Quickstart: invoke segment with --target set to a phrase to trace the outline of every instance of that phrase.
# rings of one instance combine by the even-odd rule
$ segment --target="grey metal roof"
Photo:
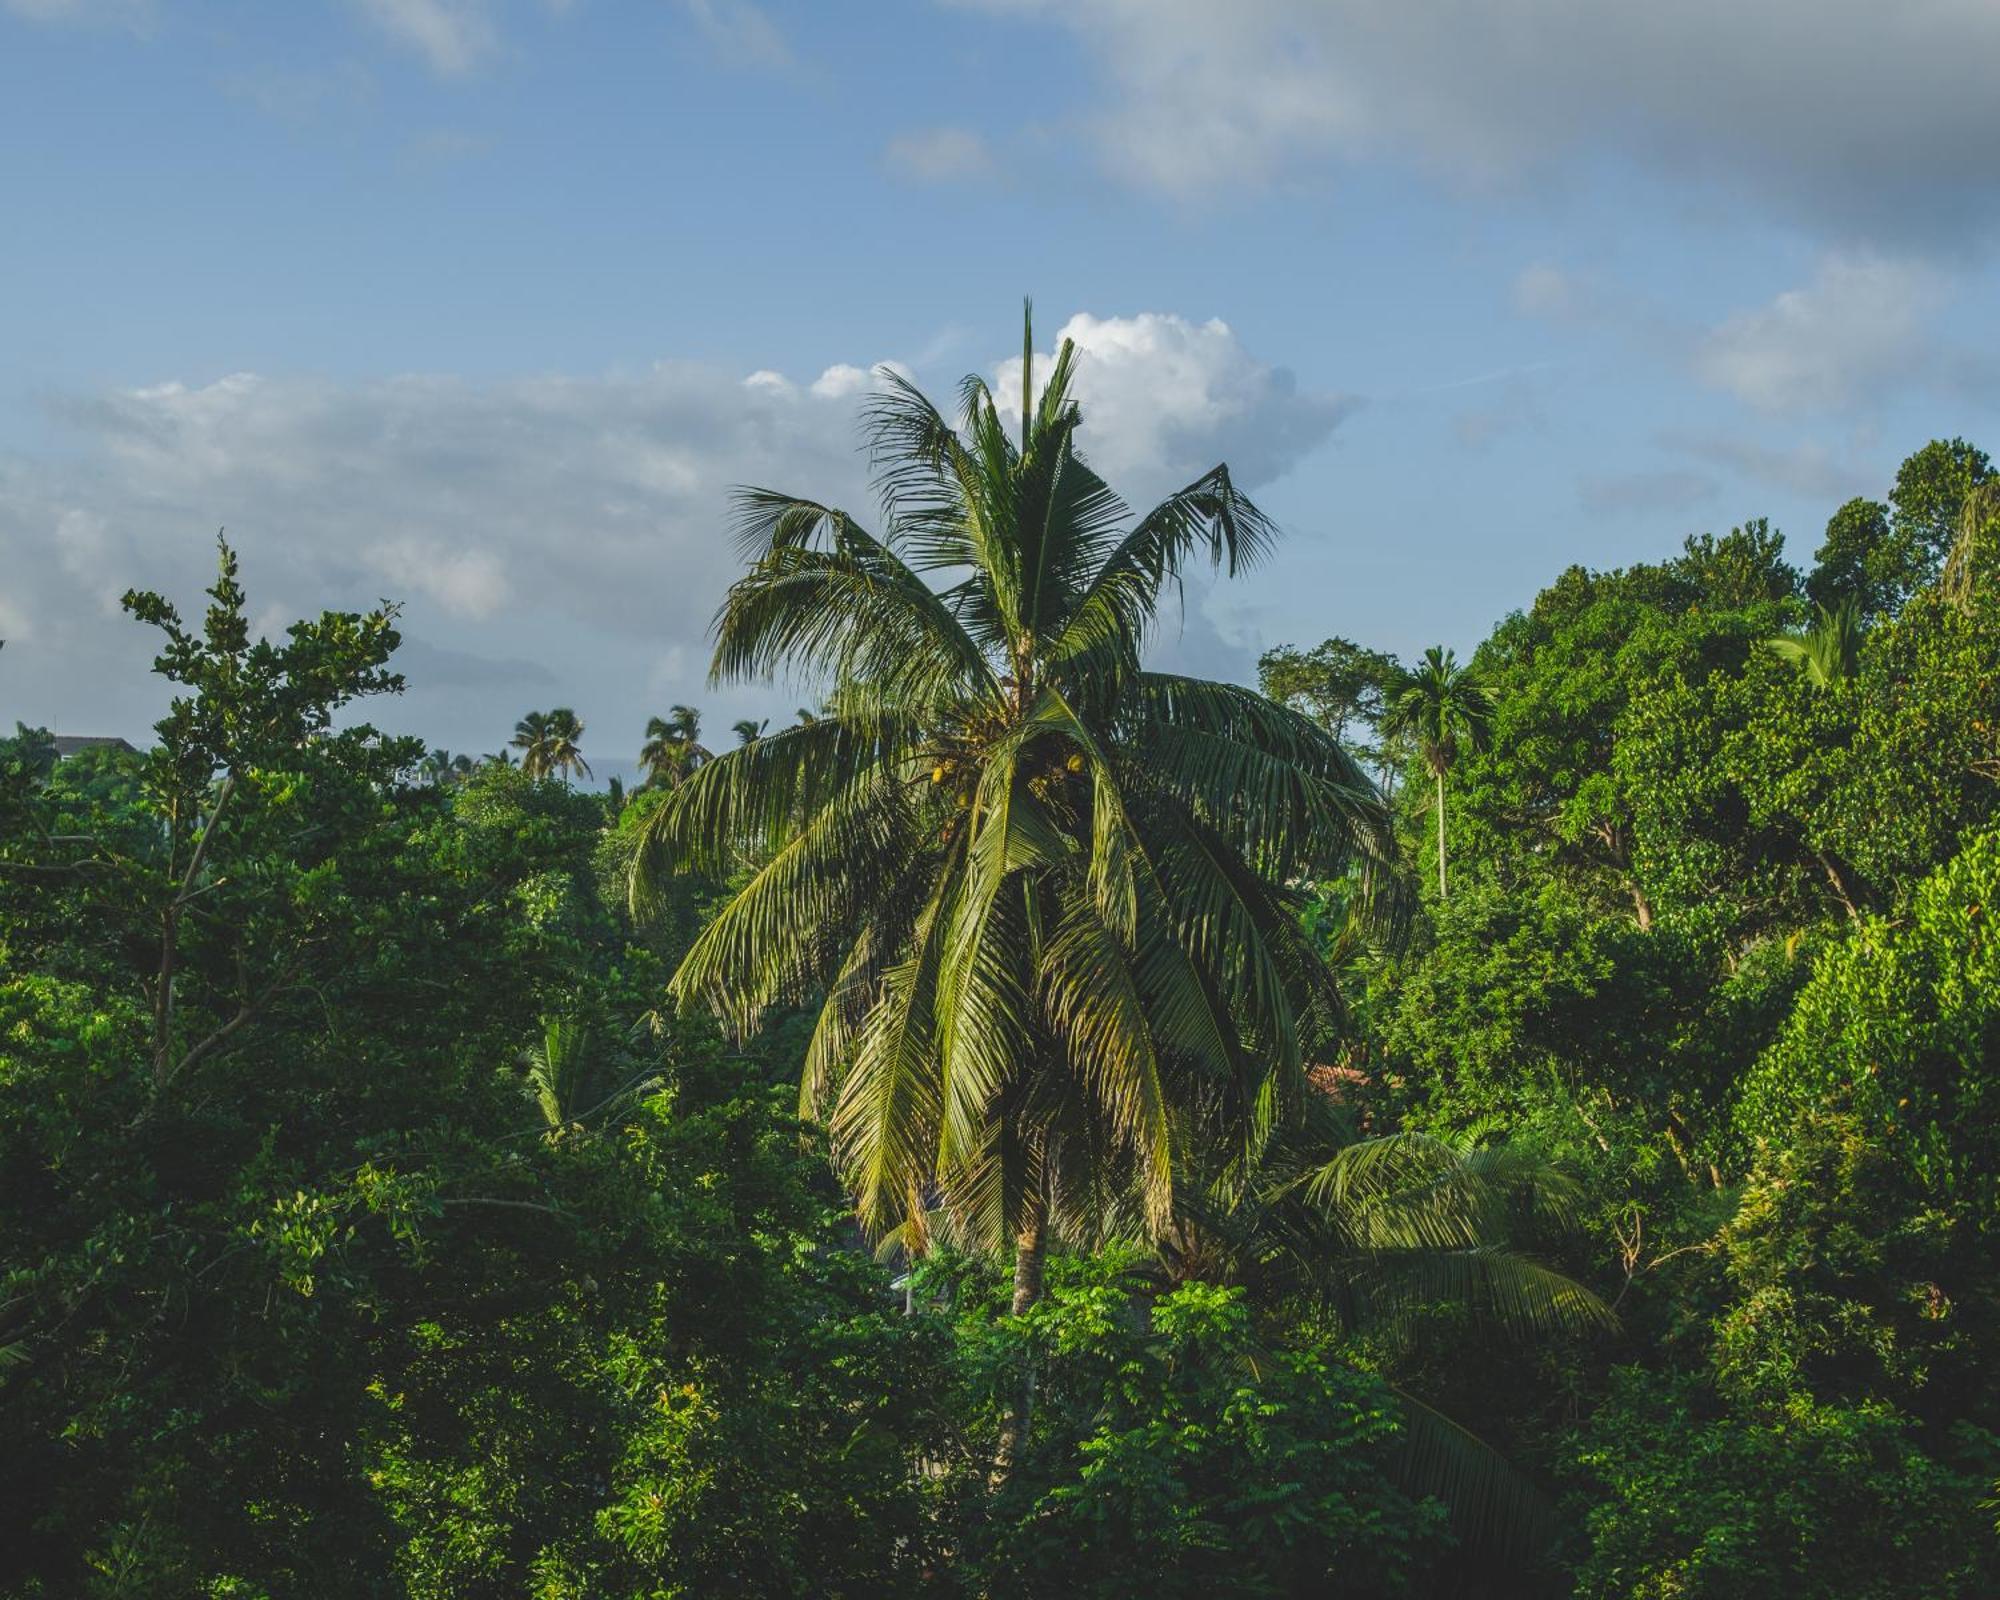
[[[129,753],[137,753],[136,748],[120,736],[92,736],[56,735],[51,740],[58,759],[67,758],[89,749],[108,748]]]

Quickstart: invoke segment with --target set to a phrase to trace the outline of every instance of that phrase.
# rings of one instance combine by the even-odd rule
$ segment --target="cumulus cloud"
[[[1991,62],[2000,57],[2000,9],[1987,0],[1933,0],[1902,6],[1871,0],[1684,0],[1668,5],[1607,4],[1591,0],[1232,0],[952,0],[991,11],[1043,17],[1080,35],[1106,79],[1108,108],[1092,122],[1105,165],[1125,179],[1183,193],[1275,178],[1315,161],[1399,158],[1463,179],[1506,179],[1613,158],[1656,173],[1742,183],[1767,203],[1847,229],[1877,229],[1893,217],[1958,231],[1988,226],[1997,179],[1988,155],[2000,138],[2000,95],[1993,94]]]
[[[1929,356],[1926,322],[1945,297],[1944,285],[1936,271],[1914,262],[1836,256],[1822,264],[1810,284],[1781,293],[1766,305],[1730,318],[1699,341],[1693,365],[1699,379],[1761,410],[1776,413],[1842,408],[1872,389],[1897,386],[1922,372]]]
[[[347,60],[316,69],[298,71],[262,66],[230,75],[221,81],[224,92],[274,119],[302,128],[324,119],[361,112],[374,104],[379,93],[373,77],[358,64]]]
[[[1820,502],[1839,502],[1870,490],[1878,475],[1822,443],[1810,440],[1788,445],[1775,445],[1741,435],[1670,430],[1659,437],[1661,445],[1703,462]]]
[[[486,0],[354,0],[365,16],[380,30],[406,48],[422,56],[434,71],[445,76],[465,75],[498,49],[498,34]]]
[[[325,607],[362,608],[385,596],[406,603],[408,701],[370,713],[455,748],[494,749],[530,699],[575,704],[591,726],[592,759],[616,749],[661,702],[704,701],[715,718],[783,711],[785,690],[707,691],[707,628],[739,561],[728,528],[727,492],[738,483],[771,484],[847,506],[869,521],[875,510],[857,445],[857,410],[874,384],[870,366],[839,363],[806,380],[670,360],[636,372],[475,382],[442,375],[348,382],[246,373],[111,391],[61,404],[74,447],[50,455],[0,457],[0,568],[9,574],[0,613],[0,683],[10,715],[76,732],[140,733],[159,708],[145,668],[154,644],[116,605],[126,587],[156,587],[193,606],[220,526],[242,553],[252,601],[271,626]],[[1287,377],[1253,360],[1223,325],[1146,317],[1071,321],[1087,348],[1083,394],[1094,405],[1087,443],[1137,500],[1228,456],[1255,482],[1275,475],[1326,436],[1344,403],[1300,394]],[[948,398],[950,373],[925,372],[932,391]]]
[[[1511,297],[1514,308],[1521,315],[1556,322],[1580,323],[1594,320],[1604,312],[1603,296],[1592,282],[1548,263],[1536,263],[1522,270],[1513,282]]]
[[[1558,364],[1545,361],[1436,387],[1430,394],[1460,390],[1486,390],[1490,397],[1454,411],[1450,420],[1452,434],[1463,449],[1480,452],[1505,438],[1527,430],[1546,431],[1547,423],[1542,404],[1540,376]]]
[[[682,7],[718,56],[733,64],[774,69],[792,66],[792,50],[780,29],[754,0],[682,0]]]
[[[997,162],[985,139],[971,130],[954,126],[943,126],[909,131],[890,140],[883,155],[891,170],[905,177],[928,183],[943,183],[984,179],[997,173]]]
[[[144,28],[153,20],[152,0],[0,0],[0,13],[30,22],[55,24],[106,25]]]
[[[1354,395],[1302,393],[1290,371],[1258,362],[1220,319],[1198,324],[1173,315],[1146,313],[1130,317],[1073,316],[1058,332],[1056,342],[1073,339],[1080,353],[1073,389],[1085,416],[1079,444],[1096,468],[1127,497],[1147,503],[1181,486],[1221,460],[1228,462],[1241,485],[1252,488],[1276,478],[1323,443],[1360,402]],[[1019,417],[1021,358],[1000,362],[995,377],[996,400],[1007,415]],[[1036,361],[1044,373],[1054,356],[1042,355]]]
[[[1711,324],[1694,323],[1633,288],[1595,281],[1546,265],[1531,266],[1514,281],[1512,299],[1517,312],[1589,335],[1610,335],[1647,358],[1768,416],[1850,417],[1871,413],[1915,391],[1960,405],[1986,405],[2000,388],[2000,359],[1976,343],[1943,340],[1935,330],[1943,312],[1972,288],[1971,279],[1923,259],[1840,249],[1821,256],[1804,282]]]
[[[1578,503],[1582,509],[1595,515],[1623,515],[1683,511],[1715,498],[1719,486],[1707,475],[1681,470],[1661,470],[1585,476],[1578,482]]]

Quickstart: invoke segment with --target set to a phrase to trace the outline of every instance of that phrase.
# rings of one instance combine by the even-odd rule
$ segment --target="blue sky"
[[[143,634],[112,603],[129,583],[197,591],[215,528],[229,526],[265,620],[390,596],[406,602],[411,694],[377,718],[457,749],[494,749],[529,704],[572,703],[610,771],[651,710],[693,699],[711,720],[789,711],[795,691],[707,689],[702,633],[731,571],[723,495],[746,478],[863,503],[852,412],[876,361],[899,361],[939,394],[1017,349],[1019,297],[1034,294],[1043,350],[1066,325],[1085,347],[1086,444],[1135,500],[1227,457],[1291,534],[1276,560],[1244,582],[1193,593],[1179,661],[1241,678],[1262,645],[1344,634],[1408,655],[1437,640],[1467,648],[1572,560],[1602,567],[1669,553],[1685,534],[1769,515],[1804,561],[1842,498],[1883,491],[1899,458],[1935,434],[2000,439],[2000,297],[1992,272],[2000,10],[1988,0],[1769,0],[1637,8],[1573,0],[1067,0],[754,4],[747,0],[0,0],[0,718],[138,735],[157,710]]]

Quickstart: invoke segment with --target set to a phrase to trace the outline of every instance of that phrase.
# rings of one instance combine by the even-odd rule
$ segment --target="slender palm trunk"
[[[1038,1199],[1016,1239],[1014,1285],[1011,1310],[1014,1316],[1022,1316],[1041,1298],[1045,1249],[1045,1208]]]
[[[1012,1314],[1017,1317],[1026,1313],[1041,1297],[1046,1243],[1046,1202],[1039,1194],[1032,1201],[1016,1238]],[[1006,1479],[1029,1432],[1035,1396],[1035,1371],[1032,1363],[1024,1363],[1010,1407],[1002,1421],[991,1478],[996,1485]]]
[[[1436,790],[1438,874],[1440,899],[1448,898],[1446,866],[1445,781],[1443,771],[1435,773]]]

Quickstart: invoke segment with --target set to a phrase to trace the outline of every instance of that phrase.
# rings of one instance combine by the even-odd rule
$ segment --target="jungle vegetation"
[[[131,593],[173,698],[148,750],[71,754],[23,727],[0,751],[0,1597],[64,1597],[1250,1596],[1977,1597],[2000,1589],[2000,811],[2000,498],[1985,454],[1956,439],[1911,455],[1883,499],[1838,507],[1808,565],[1758,520],[1625,570],[1562,572],[1462,659],[1441,645],[1411,664],[1342,636],[1266,653],[1259,690],[1162,672],[1149,651],[1185,577],[1284,558],[1277,531],[1221,466],[1136,513],[1086,463],[1067,349],[1009,405],[968,379],[953,416],[891,376],[866,417],[881,502],[866,518],[786,491],[744,490],[736,505],[745,569],[718,614],[716,680],[806,682],[820,709],[738,724],[711,750],[692,703],[651,719],[632,791],[583,788],[599,738],[573,708],[527,712],[496,754],[476,760],[375,731],[368,704],[398,692],[396,611],[323,614],[263,639],[226,543],[201,616]]]

